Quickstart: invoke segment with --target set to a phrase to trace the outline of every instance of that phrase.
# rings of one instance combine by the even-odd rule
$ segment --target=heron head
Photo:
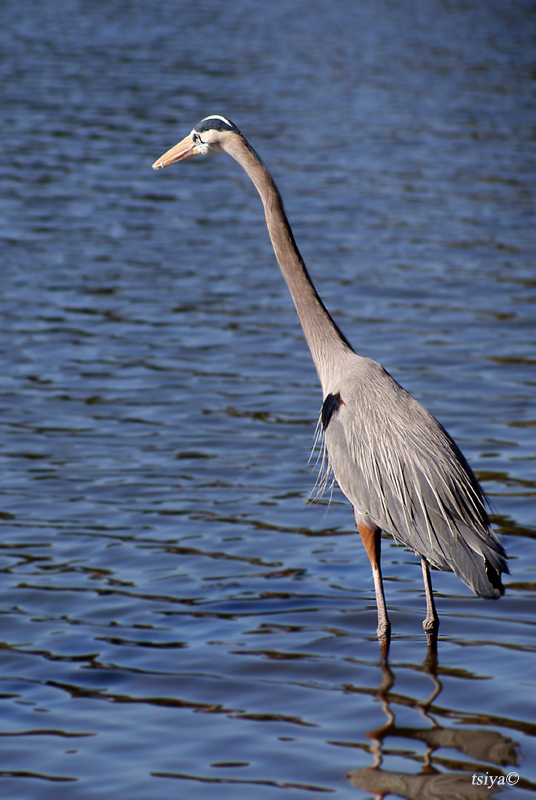
[[[159,169],[179,161],[187,160],[196,156],[205,155],[222,149],[222,143],[230,136],[241,133],[231,121],[220,115],[212,115],[205,118],[183,139],[166,152],[153,163],[153,169]]]

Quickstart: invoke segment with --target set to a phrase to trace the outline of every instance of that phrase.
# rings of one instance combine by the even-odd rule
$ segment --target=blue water
[[[535,22],[534,3],[374,0],[166,3],[20,0],[0,6],[2,142],[0,209],[1,520],[0,569],[0,797],[11,798],[247,799],[321,797],[487,798],[492,776],[500,798],[529,798],[536,787],[536,581],[536,427]],[[310,454],[322,393],[265,230],[260,201],[238,165],[223,156],[153,173],[151,163],[209,113],[225,114],[239,125],[274,173],[309,271],[330,310],[358,352],[378,360],[440,419],[461,446],[491,499],[494,523],[511,557],[506,596],[495,604],[476,598],[451,574],[433,573],[441,624],[437,660],[428,658],[421,623],[425,609],[420,567],[415,557],[386,538],[382,546],[386,593],[394,632],[388,668],[379,664],[374,595],[368,562],[354,530],[351,509],[336,489],[317,504],[307,503],[316,477]]]

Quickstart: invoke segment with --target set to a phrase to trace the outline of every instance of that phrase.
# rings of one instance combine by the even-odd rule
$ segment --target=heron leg
[[[422,571],[427,605],[427,612],[426,617],[423,622],[423,629],[430,635],[435,635],[439,627],[439,619],[436,610],[433,594],[429,564],[425,558],[421,556]]]
[[[386,661],[389,648],[391,627],[387,612],[381,570],[381,532],[379,528],[371,528],[361,523],[357,522],[357,527],[371,564],[376,598],[378,617],[378,623],[377,634],[380,644],[380,649],[382,660]]]

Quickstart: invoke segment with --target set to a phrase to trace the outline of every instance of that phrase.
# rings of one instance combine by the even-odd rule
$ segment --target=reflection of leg
[[[381,668],[382,680],[377,692],[377,697],[387,718],[387,722],[383,725],[366,733],[365,736],[372,742],[370,751],[374,758],[373,770],[381,768],[383,757],[382,746],[384,738],[392,733],[396,735],[394,728],[395,724],[395,717],[393,712],[390,707],[388,694],[394,683],[394,674],[387,663],[382,663]]]
[[[370,528],[365,525],[358,523],[357,526],[371,564],[376,598],[378,617],[378,624],[377,633],[380,644],[380,651],[382,660],[386,660],[389,648],[391,627],[387,612],[382,580],[381,565],[380,561],[381,557],[381,532],[379,528]]]
[[[423,627],[428,635],[428,642],[429,646],[434,645],[437,639],[437,633],[439,626],[439,621],[435,606],[432,587],[430,569],[428,563],[424,557],[421,557],[424,584],[427,606],[427,612],[425,620],[423,622]]]

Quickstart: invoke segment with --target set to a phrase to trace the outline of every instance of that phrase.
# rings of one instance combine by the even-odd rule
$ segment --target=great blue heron
[[[311,280],[297,246],[277,188],[265,165],[238,128],[223,116],[215,115],[204,118],[188,135],[153,163],[154,169],[213,152],[225,151],[243,167],[258,191],[264,207],[268,231],[279,266],[290,290],[323,390],[321,420],[330,466],[340,487],[354,507],[355,520],[371,564],[378,611],[378,636],[384,657],[389,650],[390,628],[383,588],[380,559],[381,531],[389,532],[399,541],[421,557],[427,608],[423,626],[429,637],[436,637],[439,623],[432,592],[430,565],[453,572],[480,597],[497,598],[504,592],[500,574],[508,571],[505,551],[490,527],[482,489],[458,446],[436,419],[373,360],[357,355],[326,309]]]

